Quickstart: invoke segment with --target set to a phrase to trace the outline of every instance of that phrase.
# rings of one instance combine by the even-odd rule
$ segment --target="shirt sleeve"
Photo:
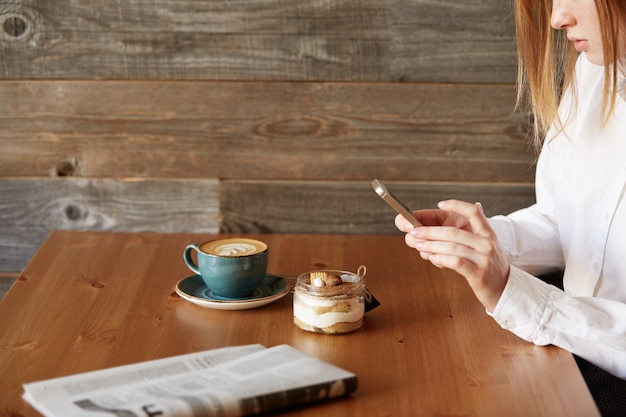
[[[506,216],[495,216],[489,219],[489,223],[496,233],[510,263],[532,274],[544,274],[563,268],[565,262],[557,223],[554,212],[554,193],[552,189],[555,161],[554,149],[546,144],[543,148],[537,163],[535,189],[537,202],[531,206],[517,211]]]
[[[495,310],[490,314],[502,328],[509,330],[521,338],[537,345],[555,345],[567,350],[585,359],[622,379],[626,379],[626,319],[626,304],[597,297],[572,297],[561,290],[540,280],[516,267],[512,266],[508,282]]]

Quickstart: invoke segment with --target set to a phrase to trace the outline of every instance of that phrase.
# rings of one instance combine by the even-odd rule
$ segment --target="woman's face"
[[[601,30],[597,8],[594,0],[553,0],[553,8],[551,18],[551,24],[553,28],[566,31],[568,40],[573,43],[575,48],[578,52],[586,52],[588,59],[593,63],[599,65],[605,65],[603,49]]]

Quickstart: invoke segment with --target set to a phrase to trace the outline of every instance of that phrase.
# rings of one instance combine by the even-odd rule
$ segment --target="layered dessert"
[[[362,278],[353,273],[341,271],[314,271],[299,275],[294,294],[294,323],[302,329],[318,333],[337,334],[350,332],[358,329],[362,326],[364,314],[364,302],[365,288]]]

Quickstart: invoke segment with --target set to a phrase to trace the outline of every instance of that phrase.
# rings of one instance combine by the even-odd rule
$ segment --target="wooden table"
[[[268,346],[286,343],[357,374],[360,386],[354,396],[279,414],[292,416],[534,416],[598,416],[597,410],[571,355],[556,347],[536,347],[499,328],[473,296],[464,279],[448,271],[437,270],[404,245],[402,236],[290,235],[275,234],[251,235],[268,243],[270,249],[269,272],[289,276],[316,269],[329,268],[356,271],[360,265],[367,265],[366,284],[382,305],[367,313],[363,328],[351,334],[331,336],[301,331],[292,322],[292,294],[257,309],[230,311],[203,308],[182,299],[173,291],[177,281],[191,274],[181,259],[185,245],[210,239],[216,236],[181,234],[137,234],[57,231],[52,233],[0,304],[0,416],[38,416],[37,412],[21,399],[23,383],[179,354],[232,345],[259,343]]]

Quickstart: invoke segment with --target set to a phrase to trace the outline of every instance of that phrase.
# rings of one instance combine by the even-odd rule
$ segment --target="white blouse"
[[[489,220],[507,253],[512,267],[506,288],[492,316],[502,327],[535,344],[559,346],[626,380],[626,200],[626,101],[619,98],[612,116],[604,123],[601,116],[604,67],[591,64],[583,53],[577,61],[576,88],[567,92],[559,108],[565,129],[554,126],[548,134],[537,164],[536,187],[537,204],[506,216],[497,216]],[[564,292],[535,278],[532,274],[541,274],[557,268],[564,268]]]

